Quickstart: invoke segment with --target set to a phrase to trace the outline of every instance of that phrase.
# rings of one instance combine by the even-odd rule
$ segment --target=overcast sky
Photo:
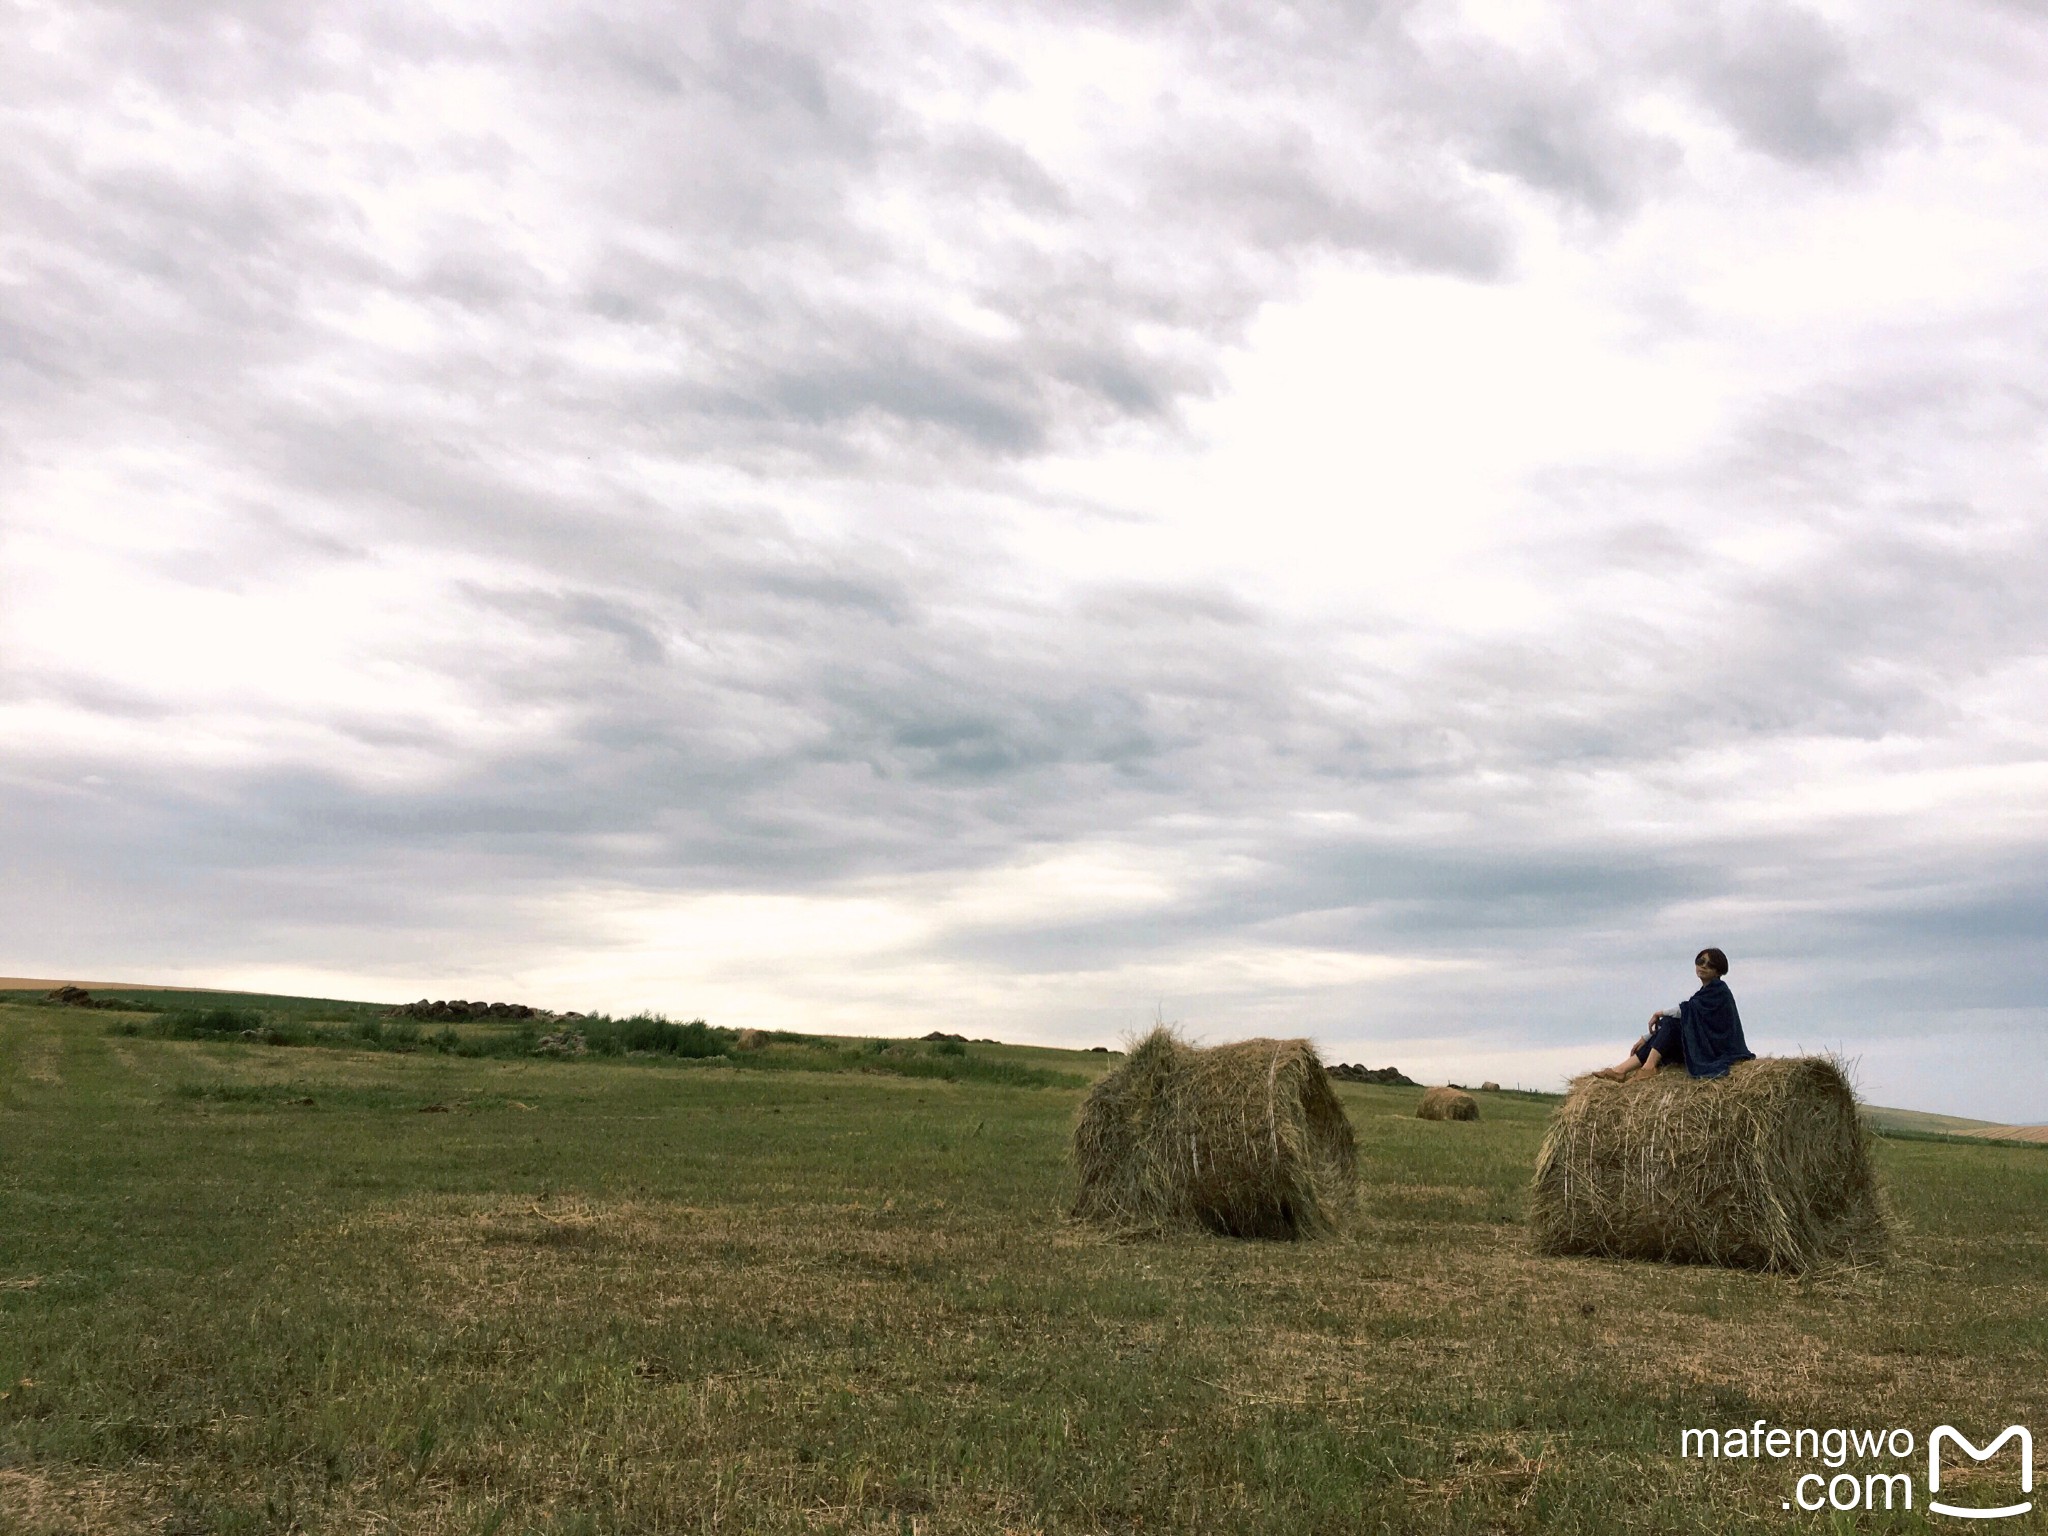
[[[1619,1056],[1650,1010],[1689,993],[1693,951],[1719,944],[1757,1050],[1840,1049],[1879,1103],[2048,1120],[2048,518],[2048,12],[2031,3],[1704,6],[977,4],[29,4],[10,4],[0,107],[0,971],[387,998],[484,997],[804,1029],[1107,1044],[1161,1014],[1204,1038],[1309,1033],[1331,1058],[1544,1087]]]

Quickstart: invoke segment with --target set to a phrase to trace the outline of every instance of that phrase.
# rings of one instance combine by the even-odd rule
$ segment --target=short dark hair
[[[1729,972],[1729,963],[1723,951],[1718,948],[1709,947],[1699,951],[1695,961],[1696,966],[1706,966],[1711,968],[1724,977]]]

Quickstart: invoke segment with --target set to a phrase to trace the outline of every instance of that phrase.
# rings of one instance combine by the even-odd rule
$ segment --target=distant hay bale
[[[1193,1227],[1242,1238],[1303,1238],[1334,1231],[1355,1207],[1357,1179],[1354,1132],[1313,1048],[1304,1040],[1257,1039],[1205,1049],[1192,1047],[1160,1027],[1094,1086],[1080,1110],[1072,1142],[1079,1187],[1073,1213],[1131,1233]]]
[[[741,1052],[750,1052],[760,1050],[767,1045],[767,1036],[761,1031],[752,1027],[741,1029],[734,1042],[734,1049]]]
[[[1489,1080],[1484,1082],[1480,1086],[1480,1091],[1485,1092],[1500,1092],[1500,1085],[1498,1082]]]
[[[1479,1118],[1478,1104],[1470,1094],[1458,1089],[1447,1087],[1432,1087],[1426,1091],[1418,1107],[1417,1114],[1419,1118],[1438,1121],[1473,1121]]]
[[[1801,1272],[1829,1264],[1866,1262],[1883,1256],[1887,1227],[1854,1094],[1836,1061],[1828,1057],[1760,1058],[1738,1064],[1722,1079],[1695,1080],[1678,1070],[1624,1083],[1582,1076],[1556,1113],[1539,1154],[1529,1214],[1538,1251]]]

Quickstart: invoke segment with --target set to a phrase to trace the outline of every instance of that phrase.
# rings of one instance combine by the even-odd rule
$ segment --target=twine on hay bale
[[[1476,1121],[1479,1117],[1478,1103],[1469,1093],[1453,1088],[1440,1086],[1428,1089],[1417,1107],[1418,1118],[1429,1120]]]
[[[1762,1058],[1737,1064],[1724,1079],[1695,1080],[1676,1070],[1625,1083],[1579,1077],[1553,1119],[1538,1158],[1530,1211],[1531,1230],[1538,1251],[1801,1272],[1824,1266],[1874,1261],[1884,1255],[1888,1232],[1852,1087],[1834,1058]]]
[[[1355,1207],[1357,1178],[1353,1130],[1313,1048],[1304,1040],[1257,1039],[1206,1049],[1191,1047],[1165,1028],[1156,1029],[1094,1087],[1080,1109],[1072,1142],[1079,1189],[1072,1213],[1133,1234],[1194,1227],[1243,1238],[1303,1238],[1334,1231]]]

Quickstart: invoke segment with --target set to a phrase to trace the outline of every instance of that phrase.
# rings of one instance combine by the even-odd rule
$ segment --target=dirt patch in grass
[[[515,1282],[522,1272],[546,1269],[600,1255],[629,1279],[660,1279],[664,1287],[693,1272],[744,1270],[752,1294],[765,1302],[784,1283],[814,1291],[822,1277],[896,1279],[921,1265],[927,1269],[951,1248],[943,1222],[935,1230],[929,1207],[853,1204],[803,1205],[764,1221],[760,1212],[644,1201],[601,1202],[582,1198],[441,1198],[415,1201],[349,1222],[351,1227],[373,1224],[385,1228],[402,1244],[428,1285],[423,1295],[460,1298],[478,1278]]]
[[[58,1041],[46,1035],[29,1043],[26,1047],[21,1065],[22,1075],[28,1080],[49,1088],[61,1086],[63,1078],[60,1068],[60,1050]]]

